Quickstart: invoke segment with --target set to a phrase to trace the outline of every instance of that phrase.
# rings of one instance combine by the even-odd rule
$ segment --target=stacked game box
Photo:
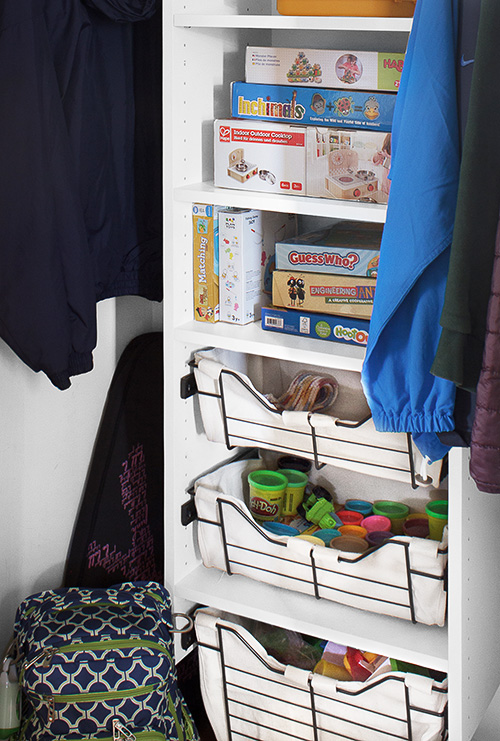
[[[382,225],[347,221],[342,221],[327,228],[311,232],[276,244],[273,278],[272,307],[266,307],[262,313],[262,325],[265,329],[365,345],[368,338],[368,331],[375,293]]]
[[[390,190],[391,132],[394,110],[405,54],[259,47],[248,47],[246,52],[245,81],[231,83],[231,118],[217,120],[214,127],[215,185],[221,187],[386,204]]]

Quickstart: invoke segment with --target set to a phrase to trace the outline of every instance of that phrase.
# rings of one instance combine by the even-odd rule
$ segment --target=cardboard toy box
[[[376,279],[353,276],[344,276],[283,270],[274,270],[273,275],[273,284],[272,301],[273,305],[286,308],[360,318],[371,319],[376,283]]]
[[[364,130],[329,128],[307,126],[307,161],[306,165],[307,179],[306,194],[312,196],[387,204],[390,188],[389,172],[391,161],[391,134]]]
[[[324,50],[249,46],[246,50],[245,69],[245,82],[314,87],[321,86],[328,88],[344,88],[352,90],[385,91],[398,92],[405,54],[401,53],[339,50]]]
[[[277,0],[277,7],[278,13],[286,15],[329,16],[336,15],[340,16],[373,17],[411,17],[414,12],[416,0],[306,0]]]
[[[294,126],[288,124],[226,119],[214,121],[214,182],[216,186],[247,190],[300,195],[306,195],[306,127]]]
[[[297,236],[298,228],[298,219],[296,214],[262,211],[263,243],[261,261],[261,271],[262,289],[263,293],[267,295],[267,302],[272,293],[272,274],[276,267],[275,258],[275,249],[276,243],[282,240],[292,239]]]
[[[196,320],[213,323],[219,321],[219,245],[218,214],[222,207],[206,204],[193,204],[192,210],[193,230],[193,278],[194,316]]]
[[[347,91],[335,89],[294,87],[294,89],[284,85],[256,84],[245,82],[233,82],[231,86],[232,114],[233,118],[290,122],[302,124],[312,124],[324,126],[338,126],[387,132],[391,130],[396,97],[395,93],[383,92]]]
[[[219,287],[220,317],[221,321],[243,325],[254,321],[258,314],[263,303],[262,290],[262,266],[263,239],[262,212],[257,210],[229,208],[219,211]]]
[[[308,272],[318,272],[342,275],[357,275],[374,278],[377,276],[383,225],[350,221],[341,221],[333,226],[304,234],[297,237],[276,243],[275,250],[275,262],[277,270],[300,270]]]
[[[288,309],[271,306],[262,307],[261,316],[261,329],[282,333],[338,342],[365,347],[367,343],[369,334],[369,321],[361,318],[340,317],[327,314]]]

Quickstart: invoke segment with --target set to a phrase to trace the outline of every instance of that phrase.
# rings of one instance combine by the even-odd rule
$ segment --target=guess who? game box
[[[278,270],[298,270],[310,272],[319,272],[346,275],[358,275],[373,278],[377,277],[383,225],[350,221],[342,221],[337,224],[275,243],[275,265]]]

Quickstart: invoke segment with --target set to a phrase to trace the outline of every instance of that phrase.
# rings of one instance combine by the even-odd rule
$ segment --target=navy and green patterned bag
[[[113,741],[162,741],[166,739],[178,741],[200,741],[192,717],[178,688],[173,652],[171,601],[168,591],[160,584],[153,582],[129,582],[106,589],[87,589],[71,588],[47,591],[28,597],[18,608],[15,625],[20,685],[22,690],[22,717],[19,741],[67,741],[85,739],[99,739]]]

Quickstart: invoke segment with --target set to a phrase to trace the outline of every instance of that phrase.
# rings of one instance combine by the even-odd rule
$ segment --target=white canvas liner
[[[299,741],[391,741],[395,739],[417,741],[441,741],[446,735],[444,715],[447,698],[447,681],[439,682],[424,676],[400,672],[388,672],[363,682],[339,681],[282,663],[271,657],[254,637],[232,617],[226,618],[212,609],[203,609],[197,612],[195,623],[199,654],[201,689],[207,714],[218,741],[288,741],[292,739]]]
[[[258,379],[254,382],[247,373],[227,365],[223,351],[212,349],[195,353],[195,376],[199,394],[200,410],[206,435],[209,440],[224,443],[229,447],[239,446],[260,447],[297,454],[315,461],[316,465],[328,463],[354,471],[422,486],[438,485],[441,468],[441,460],[429,465],[406,433],[381,433],[376,430],[361,386],[360,374],[352,371],[335,370],[331,371],[265,358],[255,358],[250,361]],[[332,410],[336,415],[302,411],[278,411],[275,405],[267,399],[265,393],[277,395],[285,391],[295,375],[305,370],[328,376],[333,374],[339,384],[339,393]],[[257,382],[265,390],[262,394],[256,387]]]
[[[444,626],[446,613],[446,593],[444,579],[447,560],[447,527],[442,542],[414,537],[396,536],[375,550],[360,554],[342,552],[293,537],[272,535],[253,519],[247,506],[248,498],[247,474],[252,470],[265,467],[259,459],[232,462],[195,481],[195,502],[198,520],[198,541],[203,564],[233,574],[241,574],[256,580],[358,608],[430,625]]]

